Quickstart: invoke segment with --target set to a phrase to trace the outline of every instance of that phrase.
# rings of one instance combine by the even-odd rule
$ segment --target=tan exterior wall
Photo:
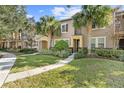
[[[73,20],[66,20],[66,21],[62,21],[61,24],[65,24],[65,23],[68,24],[68,32],[65,33],[61,33],[61,36],[60,37],[55,37],[55,40],[57,39],[69,40],[69,47],[71,47],[71,37],[74,35],[74,27],[73,27]],[[54,41],[55,42],[55,41]],[[55,43],[54,44],[55,44]]]
[[[93,29],[92,34],[91,32],[91,37],[106,37],[106,48],[113,48],[113,44],[112,35],[113,31],[111,26],[107,27],[103,29]],[[83,40],[82,44],[83,42],[83,47],[87,47],[88,45],[88,38],[87,31],[85,27],[83,27],[81,28]]]
[[[92,34],[91,32],[91,37],[106,37],[106,48],[113,48],[114,46],[113,45],[113,41],[112,36],[114,32],[113,33],[113,29],[112,25],[104,28],[98,29],[93,29]],[[73,45],[73,41],[72,37],[77,35],[74,35],[74,31],[73,22],[72,20],[69,20],[61,22],[61,24],[66,23],[69,25],[68,28],[68,32],[66,33],[62,33],[61,37],[59,38],[69,38],[71,43],[70,47],[74,46]],[[80,46],[85,47],[89,46],[88,45],[88,41],[87,43],[88,38],[86,37],[88,37],[87,32],[85,27],[82,27],[81,30],[82,37],[82,41],[80,45]],[[79,36],[78,34],[77,36]]]

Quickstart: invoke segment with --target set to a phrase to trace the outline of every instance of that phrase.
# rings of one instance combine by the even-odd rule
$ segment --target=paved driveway
[[[4,52],[0,53],[0,54],[5,55],[1,58],[0,59],[0,87],[1,87],[5,80],[12,66],[13,66],[16,59],[16,56],[14,54],[8,53],[2,53]]]

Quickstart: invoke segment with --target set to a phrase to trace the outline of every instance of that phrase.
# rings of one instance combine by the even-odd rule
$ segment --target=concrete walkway
[[[21,79],[35,75],[45,72],[46,72],[53,69],[64,66],[66,64],[67,64],[73,60],[74,56],[74,54],[72,54],[72,55],[65,59],[66,60],[61,60],[57,63],[52,65],[41,67],[40,67],[30,70],[22,72],[15,73],[8,75],[7,79],[6,79],[5,83],[12,81],[14,81],[20,79]]]
[[[16,56],[15,55],[10,53],[7,53],[3,52],[5,53],[1,52],[0,54],[4,55],[2,56],[4,57],[0,58],[0,87],[1,87],[5,80],[12,66],[13,66],[16,59]]]

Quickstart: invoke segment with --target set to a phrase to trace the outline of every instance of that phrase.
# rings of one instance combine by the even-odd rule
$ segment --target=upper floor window
[[[96,24],[93,23],[92,25],[92,29],[96,29],[97,28]]]
[[[77,29],[75,29],[74,32],[75,35],[81,35],[81,30]]]
[[[68,24],[62,24],[61,27],[61,32],[63,33],[68,32]]]
[[[105,29],[105,27],[101,27],[97,25],[94,23],[92,24],[92,28],[93,30],[100,29]]]

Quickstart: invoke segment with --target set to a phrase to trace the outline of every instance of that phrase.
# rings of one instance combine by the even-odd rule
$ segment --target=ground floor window
[[[93,38],[91,40],[91,47],[94,48],[95,48],[96,40],[97,39]]]
[[[106,46],[106,37],[92,37],[91,40],[91,48],[105,48]]]

